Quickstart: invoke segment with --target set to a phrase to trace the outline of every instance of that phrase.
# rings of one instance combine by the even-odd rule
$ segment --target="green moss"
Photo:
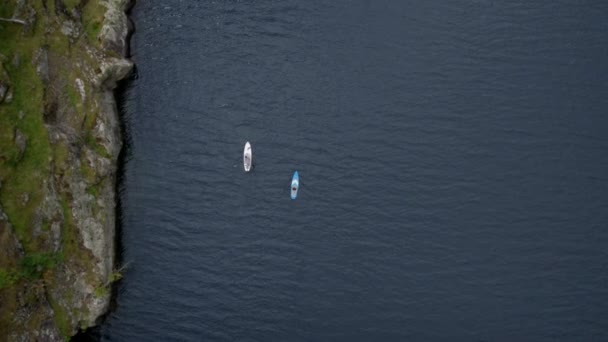
[[[87,113],[86,117],[85,118],[84,127],[87,131],[91,131],[94,127],[96,123],[97,117],[97,113],[93,112],[94,113]]]
[[[81,161],[81,172],[88,184],[94,184],[96,183],[97,175],[96,171],[91,167],[86,159],[87,158],[82,158]]]
[[[2,310],[0,310],[0,332],[13,331],[13,319],[14,313],[17,309],[19,305],[18,300],[17,286],[12,286],[2,289],[0,292],[0,302],[2,302]],[[2,337],[5,338],[5,336]]]
[[[78,0],[62,0],[67,9],[70,11],[77,7],[80,3],[82,1]]]
[[[85,31],[90,42],[95,42],[101,31],[101,27],[102,27],[101,23],[98,21],[91,21],[90,23],[89,21],[85,27]]]
[[[102,298],[108,295],[109,294],[109,290],[107,286],[103,286],[103,285],[95,288],[94,293],[95,297],[100,298]]]
[[[67,168],[68,167],[67,160],[68,162],[69,151],[67,147],[62,143],[58,143],[54,145],[53,146],[53,158],[56,169],[57,168],[62,170]]]
[[[43,85],[35,70],[33,59],[37,50],[42,44],[43,39],[39,25],[34,28],[34,32],[29,35],[22,35],[22,25],[3,25],[0,29],[0,53],[11,58],[18,53],[21,60],[19,67],[8,64],[3,65],[9,76],[13,93],[13,101],[8,104],[0,104],[0,178],[3,184],[0,194],[0,201],[11,221],[19,239],[23,242],[26,252],[31,249],[29,229],[33,212],[42,199],[43,180],[48,178],[50,149],[47,132],[43,120]],[[14,133],[17,128],[27,137],[27,144],[23,156],[19,160],[19,151],[15,145],[14,138]],[[0,5],[0,13],[7,13],[12,11],[12,1],[8,4]],[[22,201],[26,194],[28,201]],[[20,119],[20,113],[23,113],[23,119]]]
[[[0,3],[0,16],[4,18],[10,18],[14,12],[14,5],[13,3],[8,1],[4,1],[1,5]]]
[[[68,98],[69,102],[73,107],[78,109],[82,107],[82,105],[80,95],[73,85],[69,85],[66,87],[66,91]]]
[[[91,195],[95,198],[98,198],[100,193],[99,185],[98,184],[94,184],[92,185],[87,187],[86,192]]]
[[[47,35],[45,38],[45,46],[48,47],[50,52],[59,55],[63,55],[67,57],[71,52],[71,45],[69,39],[65,36],[58,30],[52,34]]]
[[[41,278],[42,274],[47,270],[53,267],[57,264],[58,258],[55,254],[47,253],[33,253],[28,255],[27,255],[21,260],[20,271],[20,277],[30,280],[37,279]]]
[[[54,320],[57,327],[63,337],[68,341],[71,334],[72,329],[71,326],[71,322],[67,313],[65,309],[60,305],[56,302],[52,296],[48,296],[48,300],[54,312]]]
[[[26,66],[13,73],[14,99],[11,104],[0,107],[0,150],[7,150],[9,155],[2,160],[0,167],[3,171],[3,185],[0,200],[16,231],[26,250],[29,249],[27,235],[34,209],[38,206],[42,199],[43,181],[48,178],[49,166],[49,159],[51,152],[47,132],[42,119],[42,93],[41,84],[32,67]],[[14,137],[9,131],[19,129],[27,138],[27,144],[21,160],[17,159],[18,154],[14,142]],[[23,194],[27,194],[29,200],[25,202],[21,200]],[[20,111],[23,111],[25,116],[23,120],[18,119]],[[27,62],[23,64],[31,64]]]
[[[42,231],[48,232],[49,230],[50,232],[50,222],[48,220],[44,219],[41,226]]]
[[[120,280],[123,276],[121,272],[116,271],[111,274],[110,275],[109,280],[112,284],[113,283]]]
[[[6,288],[7,288],[15,284],[19,279],[19,274],[17,271],[13,270],[0,269],[0,290]]]
[[[102,144],[101,144],[96,140],[91,131],[93,129],[91,129],[86,133],[85,138],[85,143],[99,155],[105,158],[110,158],[110,155]]]
[[[18,269],[0,269],[0,289],[4,289],[12,286],[22,280],[30,280],[40,279],[45,272],[53,268],[59,262],[63,259],[60,254],[46,253],[32,253],[25,256],[20,262]]]
[[[107,8],[102,5],[101,1],[88,1],[84,7],[82,15],[84,29],[88,40],[91,43],[98,44],[98,39],[99,33],[101,32],[102,24]]]
[[[96,143],[93,147],[96,153],[105,158],[110,158],[110,154],[109,154],[104,146],[98,143]]]
[[[82,249],[78,243],[78,238],[75,230],[72,224],[71,217],[66,216],[66,221],[63,230],[65,237],[63,237],[63,251],[57,254],[57,263],[61,263],[66,262],[65,255],[69,256],[70,267],[82,270],[87,276],[86,280],[90,283],[96,281],[89,276],[91,272],[86,269],[86,265],[90,265],[90,256]],[[86,315],[87,311],[78,313],[75,308],[69,309],[62,306],[51,296],[47,296],[55,314],[54,318],[55,324],[66,341],[70,339],[73,328],[70,317],[78,317],[82,315]],[[74,299],[74,295],[72,291],[69,287],[64,287],[61,291],[64,302],[71,303]],[[49,287],[62,286],[55,283],[57,280],[61,283],[61,279],[57,279],[52,276],[44,277]],[[64,212],[66,212],[65,202],[63,202]]]
[[[60,200],[64,216],[64,223],[62,229],[62,253],[65,257],[70,259],[75,264],[72,266],[81,268],[84,273],[85,271],[85,277],[88,283],[98,283],[99,281],[95,276],[94,271],[90,270],[90,265],[94,265],[92,253],[83,247],[79,234],[73,222],[71,209],[68,203],[68,199],[65,195],[61,195]]]
[[[72,255],[76,253],[79,249],[78,244],[78,238],[77,233],[73,225],[72,216],[72,211],[64,194],[60,200],[63,212],[64,217],[64,221],[62,229],[62,241],[63,253],[66,255]]]

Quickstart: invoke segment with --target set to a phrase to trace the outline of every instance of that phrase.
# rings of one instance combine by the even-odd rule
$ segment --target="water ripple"
[[[132,143],[122,191],[124,260],[131,261],[118,295],[118,307],[101,330],[102,340],[256,341],[367,340],[486,340],[583,341],[608,339],[606,269],[608,235],[603,227],[608,220],[608,152],[605,82],[608,66],[606,55],[606,3],[574,4],[567,1],[456,2],[318,1],[177,1],[170,4],[155,0],[138,3],[133,12],[137,30],[132,43],[138,74],[123,103]],[[250,174],[242,172],[241,155],[245,140],[253,143],[255,168]],[[295,169],[301,173],[301,190],[297,201],[289,200],[290,177]]]

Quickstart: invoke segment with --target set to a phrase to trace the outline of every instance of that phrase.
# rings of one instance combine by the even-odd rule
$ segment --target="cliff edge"
[[[129,0],[4,0],[0,7],[0,341],[58,341],[68,339],[78,331],[96,325],[109,307],[112,283],[121,277],[115,268],[115,225],[117,160],[122,144],[118,114],[113,93],[117,81],[127,76],[133,64],[124,58],[127,49],[128,23],[125,11],[129,5]]]

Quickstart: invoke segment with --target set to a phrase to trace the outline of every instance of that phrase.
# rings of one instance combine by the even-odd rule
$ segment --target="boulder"
[[[130,5],[130,0],[110,0],[105,3],[107,8],[103,25],[101,29],[99,37],[102,43],[103,49],[114,51],[122,56],[126,55],[128,46],[127,42],[129,29],[128,19],[125,12],[126,8]]]
[[[133,63],[126,59],[114,58],[110,58],[102,61],[100,68],[101,72],[99,73],[94,81],[94,85],[98,88],[103,88],[109,90],[116,88],[118,81],[126,77],[133,68]]]

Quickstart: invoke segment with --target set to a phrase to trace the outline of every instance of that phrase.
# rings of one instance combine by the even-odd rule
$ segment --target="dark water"
[[[122,194],[124,260],[131,263],[118,295],[118,306],[100,332],[105,341],[608,341],[608,2],[596,1],[248,1],[170,1],[138,1],[133,13],[137,30],[132,43],[139,76],[126,92],[125,112],[131,143]],[[254,172],[245,175],[241,165],[242,146],[251,140],[256,164]],[[289,182],[294,169],[301,173],[301,189],[298,201],[289,200]]]

